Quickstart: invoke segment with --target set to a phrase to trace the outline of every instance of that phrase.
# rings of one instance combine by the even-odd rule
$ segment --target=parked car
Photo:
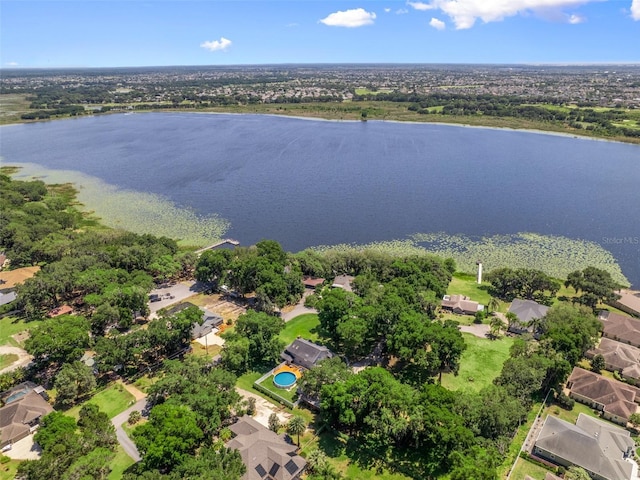
[[[162,300],[162,298],[160,295],[156,294],[150,294],[149,297],[149,301],[152,302],[157,302]]]

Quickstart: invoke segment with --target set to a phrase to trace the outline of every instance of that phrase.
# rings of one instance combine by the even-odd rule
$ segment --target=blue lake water
[[[122,188],[158,194],[202,214],[216,213],[231,222],[228,235],[246,245],[268,237],[279,241],[286,250],[297,251],[309,246],[397,239],[419,232],[441,232],[486,235],[534,232],[594,241],[613,253],[632,284],[640,286],[640,146],[518,131],[436,125],[383,122],[331,122],[268,116],[151,113],[126,115],[113,115],[4,127],[0,129],[3,164],[34,162],[48,168],[80,171]]]

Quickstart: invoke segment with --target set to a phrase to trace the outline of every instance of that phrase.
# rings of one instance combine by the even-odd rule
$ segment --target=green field
[[[18,317],[9,315],[0,319],[0,345],[22,346],[12,338],[13,335],[26,330],[29,330],[42,323],[42,321],[34,321],[26,322],[22,319]]]
[[[19,359],[18,355],[14,354],[0,354],[0,370],[1,370],[9,366]]]
[[[121,479],[125,470],[129,467],[135,463],[124,451],[120,445],[118,445],[115,456],[110,463],[111,472],[107,478],[110,480],[116,480]]]
[[[122,412],[135,403],[134,397],[119,384],[114,384],[101,391],[85,402],[74,407],[65,412],[65,415],[71,416],[78,419],[80,410],[85,403],[89,403],[97,405],[99,409],[107,414],[111,418]]]
[[[488,292],[489,283],[485,283],[478,285],[474,275],[457,272],[455,272],[447,290],[447,294],[452,295],[458,294],[461,295],[465,295],[475,301],[486,306],[492,296]]]
[[[451,373],[442,375],[442,385],[449,390],[462,390],[467,389],[478,391],[491,384],[499,374],[505,361],[509,356],[509,351],[515,339],[509,337],[505,337],[495,340],[483,339],[468,333],[462,333],[468,348],[463,353],[460,363],[459,375],[455,376]]]
[[[292,342],[299,336],[308,340],[315,341],[319,339],[318,328],[320,324],[317,314],[307,313],[296,317],[285,324],[285,327],[280,334],[279,337],[288,345]]]
[[[544,480],[545,477],[548,470],[531,462],[527,460],[522,458],[518,458],[517,462],[511,476],[511,480],[524,480],[526,476],[530,476],[535,480]]]

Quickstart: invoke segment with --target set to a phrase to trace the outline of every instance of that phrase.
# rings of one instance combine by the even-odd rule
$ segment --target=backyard
[[[319,332],[318,332],[320,323],[317,314],[312,313],[308,313],[297,316],[285,324],[285,327],[279,335],[280,339],[284,341],[287,346],[294,341],[299,336],[308,340],[317,341],[319,337]]]
[[[491,384],[500,373],[503,364],[509,356],[509,351],[514,341],[512,337],[505,337],[495,340],[484,339],[468,333],[462,333],[467,347],[461,357],[459,373],[456,377],[453,373],[444,374],[442,378],[442,385],[449,390],[469,389],[477,391]]]

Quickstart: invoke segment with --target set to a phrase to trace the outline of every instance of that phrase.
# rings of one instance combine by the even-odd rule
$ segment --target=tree
[[[256,399],[253,397],[249,397],[247,400],[247,415],[252,416],[256,415]]]
[[[489,301],[487,305],[488,310],[491,312],[495,312],[500,309],[501,304],[500,300],[495,297],[491,296]]]
[[[59,363],[59,364],[71,362],[80,358],[89,345],[89,322],[80,316],[63,315],[59,317],[47,320],[31,332],[31,336],[25,341],[25,349],[34,356],[34,360],[40,364]]]
[[[560,284],[540,270],[530,269],[525,268],[513,269],[506,267],[493,270],[486,275],[485,279],[491,283],[491,295],[510,302],[515,298],[522,298],[548,304],[560,288]]]
[[[55,378],[54,385],[57,392],[56,398],[56,402],[65,408],[70,406],[93,390],[96,386],[95,376],[92,369],[80,361],[74,361],[76,362],[64,364],[62,368]]]
[[[637,430],[640,425],[640,413],[632,413],[629,418],[629,422],[633,427],[633,428]]]
[[[602,370],[606,368],[605,360],[603,356],[600,354],[596,354],[593,358],[591,362],[591,367],[592,371],[596,373],[600,373]]]
[[[130,414],[127,421],[129,425],[134,425],[140,421],[142,417],[141,412],[137,410],[133,410]]]
[[[180,480],[184,479],[197,480],[224,479],[225,480],[240,480],[246,471],[246,467],[243,462],[239,450],[233,449],[229,449],[223,446],[214,445],[204,447],[200,449],[195,457],[187,457],[184,462],[176,467],[170,478],[172,480]]]
[[[565,480],[591,480],[590,475],[583,468],[576,466],[572,466],[565,472],[564,476]]]
[[[297,444],[300,448],[300,436],[306,429],[306,423],[303,417],[300,416],[295,414],[287,424],[287,432],[291,435],[297,435]]]
[[[202,430],[198,428],[195,415],[188,407],[169,404],[155,405],[151,410],[148,422],[135,428],[132,435],[137,447],[141,454],[144,467],[148,469],[170,470],[183,462],[189,455],[193,455],[204,436]]]
[[[284,320],[278,317],[270,316],[263,312],[249,311],[239,317],[236,323],[235,335],[228,339],[227,343],[231,344],[228,348],[226,343],[223,352],[226,348],[235,349],[234,344],[239,344],[244,346],[248,345],[247,358],[248,368],[256,368],[267,365],[271,365],[276,362],[279,357],[280,353],[284,347],[284,343],[279,339],[278,335],[284,327]],[[229,358],[229,354],[223,354],[223,361]]]
[[[195,268],[195,277],[198,281],[205,282],[209,282],[220,281],[228,269],[231,261],[231,250],[218,249],[216,250],[206,250],[199,258]]]
[[[503,330],[505,330],[507,326],[505,322],[501,318],[497,316],[492,316],[490,323],[490,334],[492,338],[499,338]]]
[[[338,356],[322,360],[310,369],[304,371],[302,377],[298,383],[299,390],[305,395],[313,399],[319,399],[322,388],[325,385],[345,380],[353,374],[347,365]]]
[[[278,416],[275,412],[269,416],[268,423],[269,429],[274,432],[277,433],[281,427],[282,426]]]
[[[577,292],[581,294],[578,298],[578,303],[585,305],[595,310],[598,303],[611,303],[620,297],[614,292],[620,289],[620,285],[616,283],[608,272],[594,267],[588,267],[583,270],[571,272],[567,277],[565,284],[566,287],[572,286]]]

